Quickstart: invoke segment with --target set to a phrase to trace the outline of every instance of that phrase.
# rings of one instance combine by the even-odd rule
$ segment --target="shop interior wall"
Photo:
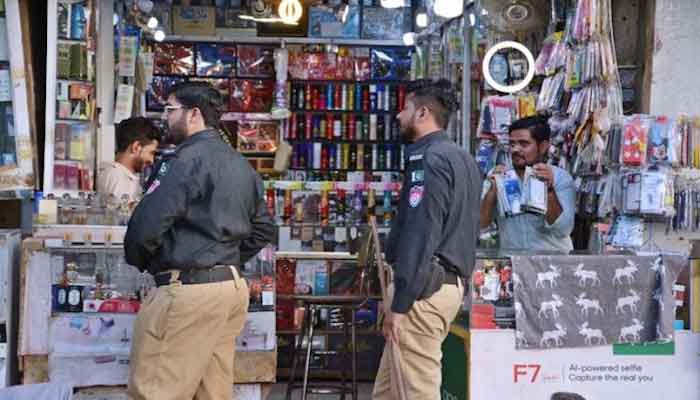
[[[676,116],[682,112],[694,116],[700,116],[700,74],[697,69],[700,64],[700,33],[697,28],[697,22],[700,18],[700,10],[697,0],[656,0],[653,37],[652,70],[650,81],[650,113],[654,115],[663,115]],[[664,225],[656,225],[654,236],[656,243],[665,248],[680,249],[687,249],[690,240],[700,240],[700,232],[685,232],[681,234],[667,233]]]
[[[653,55],[653,70],[651,86],[651,113],[674,116],[680,113],[685,113],[696,116],[700,115],[700,74],[697,69],[700,64],[700,32],[698,32],[697,22],[700,18],[700,8],[697,0],[656,0],[655,33],[655,47]]]

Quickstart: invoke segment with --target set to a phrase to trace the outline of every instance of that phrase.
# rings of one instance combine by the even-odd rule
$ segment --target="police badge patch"
[[[414,208],[418,206],[420,203],[423,197],[424,190],[424,186],[422,185],[416,185],[418,186],[414,186],[410,189],[409,196],[409,203],[410,207]]]

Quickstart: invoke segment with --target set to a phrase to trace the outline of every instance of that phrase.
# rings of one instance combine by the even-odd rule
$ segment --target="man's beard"
[[[187,133],[185,127],[184,117],[177,121],[171,126],[169,128],[169,132],[168,134],[170,142],[176,145],[180,145],[187,137]]]
[[[143,171],[145,164],[145,163],[141,157],[140,153],[139,155],[134,161],[134,167],[135,171],[140,173],[141,172]]]
[[[406,125],[400,124],[400,132],[402,136],[405,140],[409,142],[413,142],[417,136],[417,132],[415,128],[415,118],[411,118],[411,119],[410,123]]]

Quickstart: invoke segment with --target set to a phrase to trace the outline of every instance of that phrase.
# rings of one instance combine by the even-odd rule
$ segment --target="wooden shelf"
[[[390,79],[377,79],[355,80],[331,79],[290,79],[289,81],[294,84],[295,83],[324,84],[332,83],[337,84],[358,84],[362,85],[381,84],[386,84],[405,85],[412,82],[408,80]]]
[[[371,114],[380,115],[392,115],[397,114],[401,111],[376,110],[370,111],[342,110],[307,110],[295,109],[290,111],[291,113],[298,114],[307,114],[305,113],[314,114],[350,114],[373,115]]]
[[[164,42],[212,42],[238,44],[268,44],[272,45],[291,44],[326,44],[350,46],[371,47],[407,47],[402,40],[383,40],[349,39],[315,38],[275,37],[257,37],[253,36],[249,37],[231,36],[223,34],[211,36],[175,35],[167,35]]]
[[[376,140],[354,139],[346,139],[336,138],[332,139],[324,138],[313,138],[309,139],[303,138],[285,138],[288,142],[293,143],[313,143],[317,142],[327,144],[349,143],[350,144],[372,144],[389,145],[393,145],[400,146],[401,143],[395,140]]]
[[[314,335],[341,335],[344,333],[342,329],[314,329]],[[381,334],[381,331],[377,329],[362,329],[360,330],[356,330],[356,335],[362,335]],[[278,330],[276,335],[300,335],[300,330]],[[352,333],[348,332],[348,336]]]
[[[289,252],[279,251],[274,254],[277,259],[290,259],[313,260],[357,260],[357,255],[354,255],[347,252]],[[279,299],[280,298],[285,295],[278,295]]]

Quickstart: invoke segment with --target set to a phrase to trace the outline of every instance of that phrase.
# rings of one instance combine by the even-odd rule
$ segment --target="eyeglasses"
[[[181,105],[177,106],[167,105],[164,108],[163,113],[167,115],[176,110],[185,108],[185,107]]]

